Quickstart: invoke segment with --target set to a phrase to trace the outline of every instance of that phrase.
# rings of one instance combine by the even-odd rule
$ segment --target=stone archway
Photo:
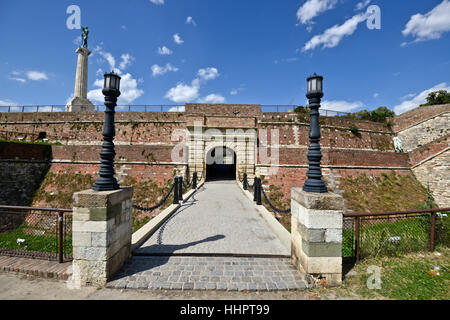
[[[205,177],[206,181],[227,180],[235,180],[238,173],[237,170],[237,156],[235,151],[231,148],[224,146],[211,146],[207,151],[205,156],[206,162],[205,161],[206,166]]]
[[[189,132],[188,143],[189,141],[189,156],[188,167],[189,173],[198,172],[199,176],[202,172],[206,175],[208,153],[217,148],[224,148],[234,154],[235,179],[241,179],[244,172],[248,174],[249,178],[253,177],[255,173],[256,145],[256,131],[232,130],[232,131],[222,128],[206,128],[202,127],[201,130],[197,127],[197,129],[192,128],[188,128]],[[214,130],[214,138],[207,134],[207,130]]]

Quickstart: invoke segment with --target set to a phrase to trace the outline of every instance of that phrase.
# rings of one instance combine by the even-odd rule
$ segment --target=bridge
[[[257,290],[261,291],[306,289],[307,283],[303,275],[295,269],[290,260],[290,242],[282,241],[261,215],[240,185],[232,180],[219,180],[216,175],[216,180],[206,182],[187,200],[154,232],[147,237],[140,246],[133,250],[133,256],[106,286],[113,288],[155,289],[189,289],[230,290]]]

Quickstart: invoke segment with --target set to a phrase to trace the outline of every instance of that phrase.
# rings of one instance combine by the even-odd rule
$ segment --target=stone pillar
[[[66,106],[66,111],[71,112],[86,111],[95,110],[94,106],[87,98],[88,71],[88,56],[92,53],[88,49],[83,47],[79,47],[76,51],[78,54],[78,58],[76,74],[75,85],[74,97]]]
[[[73,268],[72,283],[80,285],[90,285],[103,286],[131,255],[132,221],[132,199],[133,191],[132,187],[126,187],[118,190],[98,192],[93,190],[86,190],[74,194],[73,225],[72,241],[73,245]]]
[[[332,193],[308,193],[299,188],[293,188],[291,191],[291,260],[295,267],[307,275],[317,278],[325,278],[328,285],[333,286],[342,284],[342,230],[343,222],[344,204],[342,196]]]

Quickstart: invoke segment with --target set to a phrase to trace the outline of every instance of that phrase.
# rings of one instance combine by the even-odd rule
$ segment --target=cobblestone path
[[[194,290],[258,291],[297,290],[305,289],[308,285],[299,272],[294,269],[288,258],[239,258],[217,257],[148,257],[134,256],[124,266],[106,286],[110,288],[125,289],[145,289]]]

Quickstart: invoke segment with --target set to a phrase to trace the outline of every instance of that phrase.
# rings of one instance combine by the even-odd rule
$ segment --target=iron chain
[[[166,196],[156,205],[151,207],[147,207],[147,208],[136,205],[133,205],[133,208],[138,209],[136,210],[147,211],[152,211],[158,208],[167,201],[167,200],[174,189],[175,185],[175,183],[174,182],[170,190]]]
[[[270,201],[267,196],[264,190],[265,189],[261,187],[261,190],[264,197],[266,201],[272,209],[278,213],[283,214],[287,214],[291,212],[291,208],[284,210],[279,209],[274,206]]]

